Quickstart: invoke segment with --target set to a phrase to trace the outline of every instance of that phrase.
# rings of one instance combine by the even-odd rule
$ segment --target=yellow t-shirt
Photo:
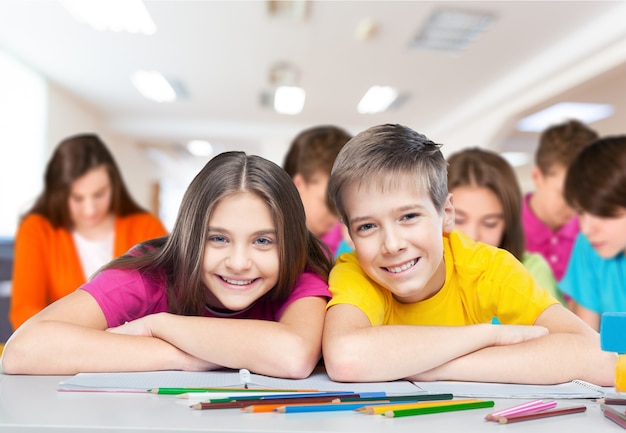
[[[329,278],[330,290],[333,296],[326,308],[339,304],[352,304],[365,313],[373,326],[397,324],[418,325],[445,325],[452,326],[488,323],[496,316],[502,324],[532,324],[547,307],[558,302],[543,288],[536,284],[533,278],[519,261],[507,251],[474,241],[460,232],[454,231],[443,236],[446,281],[440,291],[430,298],[420,302],[404,304],[395,300],[391,292],[368,277],[360,266],[355,253],[344,253],[338,258]]]

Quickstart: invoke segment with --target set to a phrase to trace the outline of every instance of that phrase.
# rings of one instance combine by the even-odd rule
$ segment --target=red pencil
[[[576,406],[562,409],[558,409],[534,413],[523,415],[504,417],[498,417],[498,422],[503,424],[536,419],[555,416],[577,413],[586,411],[587,407],[585,406]]]
[[[622,427],[626,429],[626,414],[623,414],[612,408],[603,404],[602,403],[601,409],[605,417],[609,419],[617,424]]]

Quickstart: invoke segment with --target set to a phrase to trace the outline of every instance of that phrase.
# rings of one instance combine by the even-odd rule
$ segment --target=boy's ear
[[[294,183],[299,192],[300,191],[304,188],[305,184],[306,186],[306,181],[302,175],[298,173],[299,174],[295,174],[295,176],[293,178]]]
[[[452,195],[453,194],[449,193],[444,203],[443,212],[442,211],[443,217],[443,232],[447,233],[451,232],[454,228],[455,222],[455,212],[453,204]]]
[[[539,167],[535,166],[534,166],[531,172],[531,178],[536,188],[542,183],[544,176],[542,172]]]

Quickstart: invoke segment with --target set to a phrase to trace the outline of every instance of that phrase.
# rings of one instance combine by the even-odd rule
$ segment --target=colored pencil
[[[365,406],[357,411],[363,414],[374,415],[383,414],[383,413],[391,410],[408,409],[428,407],[446,406],[481,401],[476,399],[464,399],[462,400],[436,401],[426,402],[393,403],[382,406],[372,406],[374,407]]]
[[[286,393],[289,392],[293,393],[300,392],[309,392],[307,393],[318,392],[315,390],[301,390],[279,389],[268,389],[238,388],[152,388],[147,390],[147,392],[157,394],[169,394],[173,395],[178,394],[191,393],[230,392],[236,393],[241,392],[257,392],[261,393],[274,392],[282,392]]]
[[[585,406],[576,406],[562,409],[558,409],[539,412],[522,415],[514,416],[509,416],[499,417],[498,422],[502,424],[531,420],[549,417],[571,414],[578,413],[586,411],[587,407]]]
[[[379,404],[385,404],[389,402],[381,402],[377,403],[371,402],[365,403],[331,403],[325,404],[303,405],[286,405],[276,408],[275,411],[281,413],[297,413],[312,412],[335,411],[345,411],[349,410],[352,411],[362,407],[366,404],[370,405]]]
[[[602,399],[597,399],[596,402],[605,404],[614,405],[626,405],[626,398],[600,398]]]
[[[291,395],[292,396],[286,395],[281,398],[268,398],[262,397],[254,399],[242,398],[243,399],[236,398],[225,401],[213,401],[196,403],[190,406],[193,409],[198,409],[202,410],[207,409],[217,409],[240,408],[253,405],[274,405],[279,404],[283,406],[287,404],[300,404],[323,403],[329,403],[336,399],[337,393],[332,393],[327,395],[309,395],[305,396]]]
[[[542,411],[554,408],[557,404],[556,400],[547,401],[539,400],[535,400],[530,402],[518,405],[489,414],[485,418],[486,420],[493,421],[497,421],[497,418],[504,416],[514,416]]]
[[[279,404],[270,403],[272,404],[262,403],[243,407],[240,409],[244,412],[256,413],[263,412],[272,412],[279,408],[283,408],[287,406],[306,406],[310,406],[317,403],[290,404],[286,405],[285,403]],[[357,405],[360,403],[339,403],[325,402],[321,402],[316,404],[325,405],[331,404],[338,405],[344,405],[348,404],[353,405]],[[387,403],[388,401],[384,400],[379,403]],[[344,409],[347,410],[353,410],[351,409]],[[362,405],[367,403],[361,403]]]
[[[493,407],[495,403],[492,401],[479,401],[475,402],[428,407],[409,409],[391,410],[384,413],[383,416],[388,417],[402,417],[445,412],[466,410],[482,408]]]
[[[603,413],[605,417],[611,420],[623,428],[626,429],[626,420],[624,420],[616,415],[615,414],[614,412],[604,411]]]
[[[604,404],[601,404],[601,409],[604,416],[617,424],[626,430],[626,415]]]
[[[417,402],[422,401],[429,401],[452,400],[454,395],[450,394],[418,394],[414,395],[408,394],[406,395],[388,395],[384,398],[391,401],[413,401]],[[348,402],[354,401],[356,402],[361,401],[376,400],[380,397],[341,397],[335,401]]]

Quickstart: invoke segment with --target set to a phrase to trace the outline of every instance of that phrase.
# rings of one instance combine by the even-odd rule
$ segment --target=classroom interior
[[[96,132],[112,151],[134,198],[158,216],[170,229],[184,188],[212,155],[229,150],[244,150],[281,164],[291,139],[301,130],[316,125],[335,124],[354,134],[379,123],[402,123],[443,144],[444,155],[472,145],[492,149],[506,156],[514,166],[523,190],[531,190],[532,157],[541,128],[569,117],[585,120],[584,113],[570,106],[534,127],[521,123],[535,113],[570,102],[598,105],[604,112],[587,122],[602,135],[623,134],[626,123],[626,1],[218,1],[144,1],[144,6],[155,26],[144,33],[94,29],[74,16],[63,1],[4,0],[0,2],[0,222],[0,344],[12,335],[7,316],[10,300],[13,238],[20,216],[41,190],[44,166],[54,147],[66,136],[83,132]],[[370,420],[346,416],[242,418],[234,413],[188,413],[170,400],[131,395],[116,400],[100,395],[59,395],[54,388],[59,378],[8,377],[1,382],[0,405],[15,415],[9,428],[38,431],[56,428],[71,431],[315,431],[397,431],[415,431],[415,424],[402,420]],[[451,415],[449,426],[428,417],[420,426],[441,431],[483,431],[487,428],[544,431],[619,431],[618,427],[604,418],[596,404],[585,414],[528,426],[485,426],[481,419],[468,423],[466,414]],[[138,70],[159,71],[169,80],[177,96],[171,103],[148,100],[133,85],[131,75]],[[390,86],[397,96],[384,111],[360,113],[356,106],[369,86]],[[302,88],[307,94],[301,111],[294,114],[280,113],[274,105],[279,86]],[[193,155],[187,144],[195,139],[211,144],[212,153]],[[126,419],[102,414],[120,413],[130,402],[136,408]],[[453,28],[428,30],[427,26],[447,21]],[[453,45],[445,45],[467,25],[466,34]],[[499,399],[495,408],[512,406],[517,400]],[[426,35],[444,35],[443,41],[424,41]],[[46,409],[32,411],[32,403]]]
[[[354,134],[375,124],[403,123],[441,143],[444,156],[467,146],[487,147],[503,154],[514,164],[523,190],[533,189],[529,175],[540,126],[521,126],[524,118],[568,102],[598,105],[606,111],[588,121],[602,136],[623,133],[626,104],[620,89],[626,88],[626,1],[563,1],[553,2],[465,1],[461,2],[405,1],[401,2],[275,1],[226,2],[222,1],[147,1],[144,6],[155,27],[144,33],[94,29],[74,16],[66,1],[24,2],[8,0],[0,3],[0,94],[0,110],[4,121],[0,130],[0,194],[3,205],[0,221],[0,342],[12,333],[5,318],[10,296],[12,241],[19,217],[41,190],[43,168],[54,146],[66,136],[82,132],[97,132],[112,150],[133,196],[171,228],[183,190],[211,155],[228,150],[245,150],[281,164],[290,141],[299,131],[314,125],[335,124]],[[131,74],[139,69],[160,71],[172,84],[178,98],[170,102],[156,102],[143,97],[131,84]],[[387,86],[395,89],[397,97],[384,112],[359,113],[357,103],[369,86]],[[281,114],[271,105],[280,86],[303,88],[307,94],[301,113]],[[194,139],[210,143],[213,153],[195,156],[186,147]],[[544,124],[585,114],[572,107],[541,120]],[[428,28],[433,24],[449,24],[452,28]]]

